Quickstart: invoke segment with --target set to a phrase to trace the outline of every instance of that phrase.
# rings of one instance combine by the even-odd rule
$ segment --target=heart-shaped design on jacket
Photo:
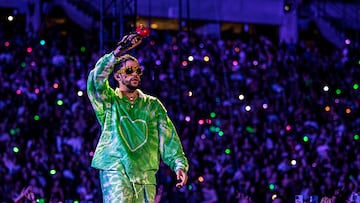
[[[146,121],[141,119],[132,120],[127,116],[121,116],[120,121],[120,129],[119,127],[120,134],[126,144],[131,151],[135,151],[145,144],[148,138],[148,129]]]

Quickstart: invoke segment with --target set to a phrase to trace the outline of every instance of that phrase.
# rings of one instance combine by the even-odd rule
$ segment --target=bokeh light
[[[225,154],[229,155],[231,152],[232,151],[228,148],[225,149]]]
[[[14,153],[18,153],[20,151],[18,147],[13,147],[13,151]]]
[[[51,169],[49,173],[52,175],[54,175],[58,172],[54,169]]]

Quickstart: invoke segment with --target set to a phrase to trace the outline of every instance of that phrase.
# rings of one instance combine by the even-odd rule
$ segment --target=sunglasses
[[[142,71],[143,72],[141,68],[142,67],[136,66],[129,66],[122,68],[116,72],[119,73],[129,75],[130,75],[135,72],[138,75],[142,75]]]

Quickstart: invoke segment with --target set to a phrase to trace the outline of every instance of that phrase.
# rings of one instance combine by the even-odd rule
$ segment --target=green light
[[[360,64],[360,59],[358,62],[359,66]]]
[[[223,134],[223,131],[219,131],[218,134],[220,137],[223,136],[224,132]]]
[[[336,89],[336,94],[339,95],[340,95],[342,91],[340,89]]]
[[[270,190],[274,190],[275,189],[275,185],[273,184],[269,184],[269,188]]]
[[[55,175],[56,174],[56,170],[55,169],[51,169],[50,172],[51,175]]]
[[[230,154],[231,150],[228,148],[225,149],[225,154]]]
[[[246,129],[247,132],[250,133],[254,133],[257,131],[255,129],[249,126],[247,126]]]
[[[74,200],[74,203],[79,203],[79,201],[78,200]]]
[[[359,86],[356,82],[353,86],[353,89],[356,90],[360,87]]]
[[[41,203],[45,203],[45,199],[43,198],[39,198],[41,199],[36,199],[36,202]]]
[[[192,185],[189,185],[188,188],[188,190],[192,190],[193,189]]]
[[[215,132],[220,132],[220,128],[218,127],[216,127],[215,130]]]
[[[15,129],[10,129],[10,135],[15,135],[16,132]]]
[[[13,147],[13,152],[18,153],[20,151],[18,147]]]
[[[43,45],[41,46],[45,45],[45,40],[40,40],[40,45]]]
[[[216,117],[216,113],[215,112],[211,112],[210,115],[211,118],[215,118]]]
[[[81,48],[81,52],[85,52],[86,50],[86,49],[83,45]]]
[[[35,121],[38,121],[40,119],[39,115],[35,115],[34,118]]]
[[[24,62],[23,62],[19,65],[23,68],[27,67],[26,66],[26,63]]]
[[[216,131],[216,127],[214,126],[210,126],[210,130],[211,132],[215,132]]]
[[[63,106],[63,101],[61,100],[57,100],[57,105],[61,106],[62,104]]]
[[[359,140],[359,135],[357,134],[356,133],[353,137],[354,140]]]
[[[305,142],[308,142],[309,141],[309,137],[305,135],[303,138],[304,143]]]

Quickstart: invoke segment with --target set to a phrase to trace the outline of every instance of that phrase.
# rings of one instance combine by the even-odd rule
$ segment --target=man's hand
[[[180,179],[180,183],[179,181],[176,185],[177,188],[180,188],[184,186],[185,185],[186,185],[188,178],[187,173],[185,173],[182,169],[178,169],[176,173],[177,177],[178,182]]]
[[[132,49],[139,45],[142,41],[142,36],[141,38],[138,34],[134,33],[134,34],[125,35],[122,39],[118,44],[118,45],[114,51],[114,55],[118,57],[122,55],[123,53]]]

